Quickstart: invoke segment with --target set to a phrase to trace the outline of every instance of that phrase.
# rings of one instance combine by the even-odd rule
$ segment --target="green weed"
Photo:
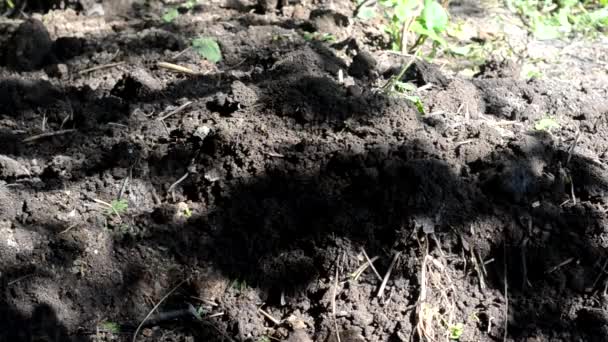
[[[99,324],[99,326],[100,330],[111,333],[116,334],[120,333],[120,325],[114,322],[105,321]]]
[[[537,39],[544,40],[560,38],[574,33],[595,34],[608,28],[608,1],[604,0],[505,0],[509,9],[519,15]]]
[[[128,208],[128,201],[125,199],[120,199],[118,200],[112,200],[109,207],[106,212],[107,216],[115,215],[119,217],[120,217],[120,215],[126,212]]]
[[[171,8],[165,11],[164,15],[162,16],[162,20],[166,23],[170,23],[172,22],[179,17],[180,13],[180,9],[183,11],[187,11],[192,9],[197,4],[197,0],[189,0],[187,2],[176,7]]]
[[[332,42],[336,41],[336,37],[333,35],[329,33],[317,33],[319,32],[312,33],[308,32],[304,32],[303,35],[304,40],[309,41],[318,40],[316,41],[328,42]]]
[[[424,107],[422,101],[419,97],[415,95],[411,95],[411,93],[417,90],[416,86],[413,84],[401,81],[406,72],[413,63],[418,56],[419,50],[418,50],[407,64],[405,64],[397,75],[393,75],[381,89],[382,92],[388,95],[397,96],[401,96],[413,103],[416,108],[421,115],[425,115]]]
[[[459,341],[462,336],[464,332],[464,327],[462,323],[458,323],[456,324],[448,327],[449,336],[448,336],[450,340],[454,340]]]
[[[434,0],[388,0],[379,0],[377,6],[380,13],[388,20],[389,24],[385,26],[385,31],[390,35],[392,44],[392,49],[400,52],[412,51],[429,39],[436,45],[445,47],[448,45],[442,35],[446,30],[448,25],[449,19],[448,13],[438,1]],[[358,18],[365,20],[372,18],[376,15],[376,8],[364,5],[364,0],[360,0],[357,15]],[[409,43],[410,38],[413,38],[412,43]]]

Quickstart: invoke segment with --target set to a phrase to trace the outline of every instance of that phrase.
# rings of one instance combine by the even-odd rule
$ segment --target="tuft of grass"
[[[124,213],[128,210],[128,201],[125,199],[121,199],[117,200],[112,200],[110,204],[110,206],[106,212],[109,216],[113,215],[114,214],[118,216],[119,216]]]

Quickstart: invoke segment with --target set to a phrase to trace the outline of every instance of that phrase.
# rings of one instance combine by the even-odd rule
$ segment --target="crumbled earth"
[[[150,341],[384,341],[445,340],[462,323],[460,341],[607,341],[608,333],[607,287],[608,209],[608,82],[605,69],[575,83],[569,77],[603,62],[565,59],[563,72],[531,79],[522,78],[517,61],[490,61],[472,79],[432,62],[414,61],[401,81],[414,83],[422,108],[405,97],[380,90],[411,58],[384,52],[377,26],[352,19],[353,3],[344,0],[311,5],[308,1],[219,1],[196,7],[167,24],[160,19],[163,7],[133,6],[127,17],[110,20],[99,14],[80,14],[70,8],[1,23],[0,118],[0,341],[119,341]],[[192,37],[215,36],[222,50],[223,60],[214,65],[187,48]],[[341,40],[328,43],[302,34],[312,30],[329,31]],[[194,75],[161,67],[164,61],[194,70]],[[484,9],[469,10],[450,7],[458,15],[483,16]]]

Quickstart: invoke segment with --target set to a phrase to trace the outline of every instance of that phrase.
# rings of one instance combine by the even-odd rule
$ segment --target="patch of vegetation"
[[[247,288],[248,286],[246,281],[244,280],[236,279],[231,282],[230,287],[234,289],[238,292],[240,293],[244,292]]]
[[[559,124],[554,118],[549,116],[539,120],[539,121],[535,123],[534,128],[534,130],[544,132],[550,133],[552,130],[560,128]]]
[[[192,48],[203,58],[213,63],[216,63],[222,60],[222,54],[218,43],[214,38],[206,37],[200,37],[192,40]]]
[[[192,211],[189,207],[185,207],[182,213],[185,216],[183,217],[190,218],[192,215]]]
[[[121,214],[125,213],[128,209],[128,201],[125,199],[120,199],[118,200],[112,200],[110,204],[110,206],[106,212],[108,216],[115,215],[119,217],[120,217]]]
[[[381,91],[388,95],[405,97],[404,98],[413,103],[416,108],[421,115],[425,115],[424,107],[421,99],[418,96],[410,94],[417,90],[416,86],[411,83],[401,81],[406,72],[413,63],[415,59],[418,55],[419,49],[415,54],[413,58],[406,64],[405,64],[397,75],[393,75],[381,89]]]
[[[166,23],[170,23],[174,21],[174,20],[178,18],[181,12],[186,12],[190,10],[196,6],[197,2],[197,0],[189,0],[189,1],[176,7],[173,7],[165,11],[164,15],[162,16],[162,20]]]
[[[379,0],[377,7],[373,6],[368,6],[366,0],[360,0],[357,13],[357,17],[364,20],[369,19],[374,17],[378,10],[388,21],[388,25],[385,26],[385,31],[390,35],[392,43],[392,49],[398,51],[404,52],[413,51],[429,39],[433,42],[433,46],[448,46],[442,35],[446,30],[448,25],[449,19],[448,13],[438,1],[434,0],[424,0],[423,2],[419,0]]]
[[[462,336],[464,332],[464,326],[462,323],[458,323],[448,327],[448,333],[449,331],[448,337],[450,340],[459,341]]]
[[[536,38],[541,40],[556,39],[575,33],[592,34],[608,29],[608,0],[505,0],[510,10],[518,14],[529,28]]]
[[[120,333],[120,325],[114,322],[105,321],[99,324],[99,329],[103,331],[104,332],[108,332],[113,334],[117,334]]]
[[[304,32],[303,35],[304,40],[309,41],[318,40],[316,41],[328,42],[332,42],[336,41],[336,37],[333,35],[329,33],[317,33],[319,32],[312,33],[308,32]]]

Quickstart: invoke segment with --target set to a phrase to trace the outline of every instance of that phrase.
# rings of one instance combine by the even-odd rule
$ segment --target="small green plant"
[[[336,41],[336,37],[333,35],[329,33],[320,33],[316,32],[312,33],[308,32],[304,32],[303,35],[304,40],[309,41],[318,40],[316,41],[328,42],[332,42]]]
[[[553,129],[557,129],[560,127],[558,122],[552,117],[549,116],[541,119],[535,123],[534,128],[534,130],[544,132],[550,133]]]
[[[184,10],[185,11],[191,10],[197,4],[197,0],[190,0],[185,3],[180,5],[181,6],[174,7],[167,10],[162,17],[162,20],[166,23],[170,23],[172,22],[179,17],[180,13],[180,9]]]
[[[418,56],[419,51],[418,49],[408,64],[405,64],[397,75],[393,75],[381,89],[381,91],[388,95],[396,95],[401,96],[413,103],[416,108],[421,115],[425,115],[424,107],[422,101],[419,96],[409,94],[417,90],[416,86],[413,84],[401,81],[406,72],[413,63]]]
[[[120,215],[126,212],[128,208],[128,201],[125,199],[121,199],[117,200],[112,200],[110,204],[110,206],[107,211],[106,210],[107,215],[113,215],[113,214],[119,217],[120,217]]]
[[[120,333],[120,325],[114,322],[105,321],[99,324],[99,326],[100,330],[114,334],[116,334]]]
[[[244,292],[247,288],[248,286],[245,280],[242,280],[237,279],[233,280],[230,286],[230,287],[234,289],[238,292],[240,293]]]
[[[206,37],[200,37],[192,40],[192,48],[203,58],[213,63],[216,63],[222,60],[222,56],[220,48],[218,43],[214,38]]]
[[[183,213],[184,217],[189,218],[192,216],[192,211],[189,207],[185,207],[183,210]]]
[[[256,341],[259,342],[271,342],[271,339],[267,336],[262,336]]]
[[[392,43],[392,49],[400,52],[412,51],[429,39],[436,45],[447,46],[446,40],[441,36],[446,30],[448,25],[449,19],[448,13],[438,1],[434,0],[424,0],[423,2],[419,0],[378,0],[380,12],[385,16],[389,23],[385,27],[385,31],[390,35]],[[363,20],[371,19],[375,16],[375,7],[367,6],[364,1],[360,1],[357,13],[357,17]],[[412,44],[407,43],[411,34],[414,38]]]
[[[461,323],[457,323],[457,324],[449,326],[448,328],[449,336],[448,336],[450,340],[452,340],[459,341],[462,336],[464,332],[464,325]]]

